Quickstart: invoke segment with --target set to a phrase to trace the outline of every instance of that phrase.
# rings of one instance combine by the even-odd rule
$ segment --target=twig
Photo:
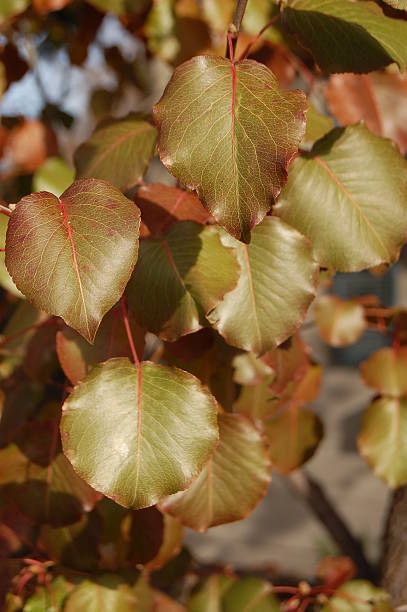
[[[0,213],[1,213],[7,216],[11,217],[12,213],[12,212],[8,207],[3,205],[4,204],[0,204]]]
[[[233,23],[229,27],[228,33],[230,36],[232,42],[230,46],[227,42],[226,53],[226,57],[232,60],[234,56],[238,37],[240,30],[241,24],[246,8],[248,0],[237,0],[234,14],[233,19]]]
[[[354,536],[343,520],[338,514],[326,495],[322,487],[311,477],[303,470],[297,470],[287,479],[296,493],[300,495],[307,503],[317,517],[328,531],[343,553],[351,557],[357,566],[359,577],[373,581],[376,579],[376,572],[365,556],[361,544]]]
[[[140,366],[140,361],[138,357],[133,338],[127,314],[127,310],[126,303],[124,296],[122,296],[121,300],[123,319],[124,324],[128,340],[133,358],[134,362],[138,368]]]
[[[242,53],[239,58],[239,62],[240,61],[246,58],[254,44],[260,39],[264,32],[274,24],[280,17],[280,13],[278,13],[274,18],[270,20],[248,44]]]

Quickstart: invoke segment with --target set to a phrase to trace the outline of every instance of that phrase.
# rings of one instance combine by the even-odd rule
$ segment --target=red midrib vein
[[[91,337],[89,326],[86,304],[84,296],[83,288],[78,265],[76,250],[71,229],[70,224],[65,207],[62,200],[58,198],[65,225],[67,231],[68,237],[70,243],[73,261],[75,271],[77,278],[85,315],[87,329],[89,338]]]
[[[236,67],[234,61],[235,60],[231,60],[232,76],[232,102],[231,115],[232,113],[231,122],[231,135],[232,157],[233,176],[235,191],[235,198],[237,202],[237,179],[236,166],[235,143],[235,139],[234,135],[235,129],[235,119],[236,85]]]
[[[181,276],[179,271],[176,265],[171,252],[167,243],[166,240],[162,240],[161,243],[166,254],[172,269],[173,269],[180,283],[186,292],[188,292],[183,279]]]
[[[112,151],[125,142],[130,139],[140,134],[140,133],[148,131],[150,128],[149,126],[145,126],[132,131],[122,136],[113,142],[110,146],[105,149],[102,154],[91,163],[89,167],[86,171],[87,175],[91,175],[94,170],[99,166]]]

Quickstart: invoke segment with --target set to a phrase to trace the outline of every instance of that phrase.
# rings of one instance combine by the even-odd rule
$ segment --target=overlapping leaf
[[[407,11],[407,0],[384,0],[386,3],[399,10],[402,10]]]
[[[403,347],[399,349],[384,348],[371,355],[366,361],[361,364],[361,374],[366,384],[380,392],[382,394],[393,397],[403,397],[407,396],[407,347]]]
[[[161,159],[168,169],[189,188],[197,190],[199,197],[220,224],[236,238],[249,242],[251,229],[261,221],[270,208],[272,199],[277,197],[287,177],[287,167],[297,150],[305,128],[304,112],[306,108],[305,96],[299,92],[281,92],[274,76],[265,66],[249,60],[233,63],[221,57],[198,56],[177,68],[160,101],[154,108],[154,116],[160,130],[159,145]]]
[[[329,295],[325,295],[317,300],[314,307],[314,316],[315,322],[324,340],[330,345],[336,347],[342,347],[356,342],[367,328],[367,322],[364,313],[364,309],[362,305],[352,300],[343,300],[337,296]]]
[[[280,604],[272,592],[272,585],[268,582],[256,577],[247,577],[235,582],[227,591],[223,599],[223,605],[222,610],[225,612],[245,612],[250,610],[250,612],[279,612],[280,608]]]
[[[136,594],[129,584],[120,576],[110,574],[106,574],[92,580],[85,580],[70,593],[65,603],[64,608],[67,612],[75,612],[79,610],[85,610],[88,612],[133,612],[138,609],[141,612],[150,612],[151,608],[146,608],[141,606]]]
[[[248,420],[241,416],[224,413],[219,416],[219,424],[220,442],[209,461],[190,488],[166,499],[161,504],[161,508],[180,520],[184,525],[199,531],[206,531],[209,527],[242,519],[257,505],[265,494],[270,480],[270,467],[267,446],[262,436]]]
[[[204,583],[199,586],[188,601],[188,612],[222,612],[223,609],[222,604],[223,597],[234,582],[235,578],[231,576],[219,574],[213,574],[207,578]]]
[[[79,178],[92,177],[106,180],[120,189],[124,190],[133,186],[143,178],[154,151],[157,135],[157,129],[141,116],[136,114],[132,114],[122,119],[107,119],[100,124],[89,139],[79,147],[75,154],[75,163]]]
[[[314,255],[321,265],[341,271],[355,271],[385,263],[391,263],[396,260],[407,235],[407,163],[390,142],[374,135],[362,124],[344,129],[335,129],[324,138],[316,143],[310,154],[296,159],[291,168],[289,179],[274,209],[276,214],[307,236],[312,242]]]
[[[61,435],[65,454],[79,475],[96,489],[126,507],[140,508],[152,505],[161,498],[187,487],[192,479],[197,476],[212,452],[218,436],[216,406],[214,398],[202,387],[197,379],[186,372],[146,362],[137,367],[124,358],[116,358],[95,367],[84,381],[77,386],[64,404],[61,422]]]
[[[273,348],[291,336],[300,325],[315,294],[318,275],[318,265],[312,260],[310,244],[304,237],[291,227],[274,217],[267,217],[253,232],[251,245],[246,245],[225,234],[222,239],[225,245],[235,248],[242,271],[236,289],[227,294],[221,303],[207,318],[230,345],[259,354]]]
[[[29,0],[2,0],[0,7],[0,26],[4,22],[9,18],[13,17],[13,16],[22,12],[27,8],[29,4]]]
[[[185,221],[177,224],[161,239],[146,239],[141,242],[139,259],[126,293],[130,310],[140,325],[168,340],[173,341],[183,335],[199,330],[206,324],[205,315],[216,307],[224,296],[236,287],[239,278],[240,268],[234,250],[222,244],[217,228],[203,226],[193,222]]]
[[[92,179],[77,180],[60,198],[46,192],[35,193],[25,197],[18,203],[9,223],[7,232],[6,255],[7,268],[18,288],[38,308],[61,317],[87,340],[92,343],[103,315],[118,301],[122,294],[137,260],[140,213],[136,206],[116,189],[104,181]]]
[[[42,166],[37,169],[33,177],[33,191],[48,191],[59,197],[74,181],[75,174],[73,169],[62,159],[58,157],[50,157],[45,160]]]
[[[391,604],[389,595],[385,593],[382,589],[375,587],[372,583],[365,580],[352,580],[345,583],[323,608],[323,612],[392,612],[393,608]]]
[[[407,23],[383,15],[377,5],[372,2],[355,2],[348,0],[290,0],[282,15],[283,22],[293,34],[297,36],[302,45],[311,50],[319,66],[326,72],[349,72],[364,73],[384,67],[395,61],[404,72],[407,61]]]

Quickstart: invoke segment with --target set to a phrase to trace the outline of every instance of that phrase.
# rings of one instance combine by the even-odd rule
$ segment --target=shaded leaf
[[[89,0],[87,1],[97,9],[101,11],[107,12],[111,12],[119,15],[134,14],[139,14],[145,11],[149,4],[149,0]]]
[[[215,307],[229,291],[235,288],[239,278],[240,268],[233,250],[224,246],[215,227],[204,227],[196,223],[185,221],[174,226],[163,239],[146,239],[141,242],[138,262],[126,293],[130,310],[139,324],[166,340],[173,341],[184,335],[199,330],[206,324],[205,315]]]
[[[106,574],[96,578],[88,579],[81,582],[77,587],[73,589],[66,601],[63,611],[70,612],[77,612],[81,610],[88,612],[133,612],[136,610],[140,612],[145,612],[152,609],[139,606],[139,602],[136,594],[129,584],[128,585],[122,577],[111,574]]]
[[[8,226],[6,248],[6,265],[14,281],[23,294],[38,308],[61,317],[87,340],[92,343],[102,317],[120,298],[137,259],[140,216],[137,207],[117,190],[106,182],[93,179],[77,180],[60,198],[46,192],[25,196],[17,205]]]
[[[163,524],[164,528],[162,544],[161,545],[156,556],[146,564],[146,569],[149,571],[156,571],[162,567],[180,552],[183,539],[184,530],[182,524],[176,519],[175,519],[168,514],[163,514]]]
[[[362,120],[373,133],[390,138],[398,144],[403,154],[407,149],[407,109],[404,103],[407,92],[407,76],[388,72],[376,72],[369,75],[360,75],[352,74],[334,75],[330,77],[325,93],[327,102],[332,112],[341,124],[352,124]]]
[[[75,154],[75,163],[78,178],[91,177],[106,180],[123,191],[137,184],[143,177],[147,169],[155,148],[157,133],[156,128],[140,115],[132,114],[122,119],[107,119],[99,124],[90,138],[78,148]]]
[[[387,347],[380,350],[374,353],[365,361],[360,365],[361,374],[364,381],[367,385],[377,390],[382,394],[394,397],[403,397],[407,395],[407,347],[403,347],[399,349],[395,349]]]
[[[367,323],[364,312],[363,306],[355,301],[349,300],[344,300],[336,296],[330,295],[324,295],[317,300],[314,306],[314,320],[323,338],[330,346],[339,347],[347,346],[356,342],[367,328]]]
[[[49,157],[36,171],[33,177],[33,191],[37,192],[44,191],[50,192],[59,197],[74,181],[74,170],[62,159],[58,157]]]
[[[216,401],[193,376],[180,370],[145,362],[138,368],[124,358],[115,358],[94,368],[85,380],[79,383],[64,404],[61,425],[61,433],[64,451],[78,474],[92,486],[123,506],[137,508],[151,506],[164,496],[185,488],[193,478],[197,476],[210,455],[218,437],[216,421]]]
[[[197,478],[188,489],[162,501],[159,507],[177,518],[186,526],[199,531],[205,531],[210,527],[242,519],[246,517],[261,500],[265,494],[270,480],[269,459],[266,445],[262,436],[249,421],[240,416],[226,413],[219,415],[218,421],[219,425],[220,441],[209,461]]]
[[[2,0],[0,7],[0,25],[4,22],[9,18],[22,12],[27,8],[29,4],[29,0]]]
[[[407,163],[391,143],[374,135],[363,124],[342,129],[336,128],[316,144],[310,153],[296,159],[292,166],[287,184],[274,208],[274,212],[288,223],[295,227],[311,240],[315,257],[322,266],[348,272],[355,271],[385,263],[392,263],[397,259],[400,248],[405,241],[407,229]]]
[[[315,295],[318,276],[318,266],[312,259],[310,246],[307,240],[291,227],[273,217],[267,217],[253,232],[251,244],[247,246],[226,235],[221,239],[226,246],[235,248],[242,271],[236,289],[225,296],[224,300],[208,316],[209,321],[225,339],[227,343],[242,349],[261,354],[286,340],[300,326]]]
[[[338,594],[330,598],[329,602],[323,607],[323,612],[392,612],[393,608],[390,602],[390,598],[383,590],[376,587],[370,582],[363,580],[351,580],[344,585],[338,590]]]
[[[34,594],[26,600],[23,610],[25,612],[58,612],[62,610],[64,601],[66,598],[70,589],[67,582],[63,576],[57,576],[45,587],[39,587]]]
[[[251,612],[279,612],[280,608],[279,602],[272,593],[272,586],[270,583],[255,577],[248,577],[235,582],[227,591],[223,600],[223,606],[222,610],[225,612],[245,612],[249,610]]]
[[[395,488],[407,483],[407,400],[385,397],[374,401],[364,413],[361,430],[358,439],[358,446],[359,450],[377,476],[385,480],[390,487]]]
[[[219,574],[212,574],[199,587],[193,594],[188,601],[187,608],[188,612],[223,612],[222,600],[225,594],[235,581],[235,578],[231,576]]]
[[[128,557],[133,564],[146,564],[154,559],[159,552],[163,539],[164,527],[163,516],[159,510],[155,507],[150,507],[133,512],[131,516],[132,517],[129,535],[129,548]]]
[[[289,31],[297,36],[302,45],[311,51],[321,69],[326,72],[349,72],[364,73],[384,67],[395,61],[403,72],[407,62],[407,23],[386,17],[373,2],[354,2],[347,0],[291,0],[282,13],[283,25],[288,27]]]
[[[250,60],[234,63],[221,57],[199,56],[192,59],[176,69],[160,101],[154,108],[154,117],[159,128],[159,148],[161,160],[170,171],[189,188],[197,190],[200,199],[221,225],[236,238],[249,242],[251,229],[261,221],[271,207],[271,199],[277,197],[287,177],[287,167],[297,150],[305,128],[304,112],[306,108],[305,96],[299,92],[281,92],[274,76],[265,66]]]

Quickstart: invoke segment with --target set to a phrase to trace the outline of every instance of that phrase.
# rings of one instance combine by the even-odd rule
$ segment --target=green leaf
[[[160,506],[162,510],[177,518],[186,526],[199,531],[205,531],[210,527],[239,520],[246,517],[264,497],[271,479],[268,449],[260,432],[247,420],[242,416],[224,413],[218,417],[220,441],[209,461],[197,478],[188,489],[166,499],[161,502]]]
[[[124,190],[134,186],[143,178],[155,149],[157,134],[156,128],[147,121],[141,115],[131,114],[123,119],[108,119],[101,122],[87,141],[78,148],[75,154],[75,163],[78,178],[92,177],[108,181],[119,189]]]
[[[380,350],[374,353],[365,361],[360,366],[362,378],[367,385],[377,390],[382,394],[394,397],[403,397],[407,396],[407,378],[406,374],[407,368],[407,347],[396,349],[387,347]]]
[[[385,263],[392,263],[396,260],[407,233],[407,163],[390,142],[374,135],[362,124],[342,129],[338,128],[316,143],[311,153],[295,160],[290,171],[289,179],[274,209],[274,213],[296,228],[311,240],[315,257],[322,266],[346,272],[355,271]]]
[[[87,1],[97,9],[101,11],[107,12],[111,12],[116,14],[121,15],[131,14],[136,15],[144,12],[149,4],[149,0],[89,0]]]
[[[407,400],[394,398],[383,397],[373,402],[363,415],[362,427],[358,439],[359,450],[377,476],[385,480],[390,487],[395,488],[407,483]]]
[[[97,332],[93,345],[91,345],[72,329],[66,327],[56,333],[56,346],[59,362],[67,378],[75,385],[86,376],[93,366],[112,357],[132,357],[128,339],[123,320],[120,306],[112,309],[104,318]],[[143,356],[145,331],[135,324],[133,317],[129,314],[128,318],[137,354]]]
[[[146,239],[141,242],[138,262],[126,292],[129,308],[139,325],[159,335],[166,340],[173,341],[184,335],[197,331],[207,324],[205,315],[221,302],[224,295],[236,287],[239,278],[240,268],[234,250],[223,245],[216,227],[205,227],[194,222],[184,221],[171,228],[166,236],[161,239]]]
[[[12,17],[22,12],[27,8],[29,4],[29,0],[2,0],[0,6],[0,24],[3,24],[7,19]]]
[[[236,238],[249,242],[251,229],[261,221],[271,207],[271,199],[277,197],[287,178],[287,167],[297,150],[305,129],[306,98],[302,92],[281,92],[276,79],[266,66],[250,60],[233,63],[223,57],[200,56],[193,58],[176,69],[160,101],[154,108],[154,117],[159,129],[159,148],[161,160],[171,173],[191,189],[197,190],[200,199],[221,226]]]
[[[33,192],[46,191],[52,193],[58,197],[73,183],[75,176],[74,170],[62,159],[58,157],[48,157],[40,168],[35,171],[33,178]]]
[[[253,232],[251,244],[247,246],[226,235],[222,238],[225,246],[235,247],[242,272],[236,289],[225,296],[224,300],[208,316],[209,321],[225,339],[227,343],[242,349],[260,354],[280,344],[290,337],[301,324],[315,295],[318,276],[318,265],[312,260],[310,244],[304,237],[291,227],[274,217],[267,217]]]
[[[282,14],[282,22],[299,40],[301,44],[311,51],[323,72],[348,72],[365,73],[387,66],[395,61],[403,72],[407,62],[407,23],[384,16],[374,2],[355,2],[348,0],[290,0]]]
[[[58,576],[45,587],[39,587],[33,595],[27,599],[24,605],[23,612],[58,612],[62,609],[64,601],[68,594],[69,585],[68,584],[63,576]]]
[[[364,580],[352,580],[342,585],[335,596],[330,598],[329,602],[323,607],[323,612],[392,612],[393,608],[391,604],[389,595],[369,582]]]
[[[234,583],[227,591],[223,601],[223,612],[279,612],[280,608],[279,602],[272,593],[272,587],[270,583],[255,577],[247,577]]]
[[[313,104],[310,104],[307,112],[307,121],[305,134],[301,144],[307,146],[311,145],[331,131],[334,126],[334,122],[332,118],[318,111]]]
[[[136,594],[130,585],[126,583],[122,577],[111,574],[106,574],[98,578],[94,578],[90,580],[85,580],[71,592],[65,603],[64,612],[77,612],[80,610],[84,612],[136,612],[145,612],[150,609],[143,606],[139,606],[139,601]]]
[[[140,216],[138,208],[115,188],[104,181],[92,179],[77,181],[59,198],[47,192],[35,193],[25,197],[18,203],[9,222],[6,245],[6,262],[7,268],[18,288],[35,306],[51,314],[60,316],[87,340],[92,343],[103,316],[121,297],[137,259]]]
[[[223,612],[222,600],[227,591],[235,581],[235,578],[231,576],[218,574],[212,574],[199,587],[188,600],[187,607],[188,612]]]
[[[183,371],[146,362],[137,367],[124,358],[116,358],[95,367],[84,381],[80,382],[65,402],[61,422],[61,434],[64,451],[77,473],[94,488],[126,507],[141,508],[155,504],[161,498],[185,488],[199,473],[210,456],[218,437],[216,403],[214,399],[195,377]]]
[[[5,262],[5,253],[0,251],[0,286],[4,289],[8,291],[17,297],[24,298],[23,294],[18,290],[10,276],[6,267]],[[1,248],[4,248],[6,241],[6,235],[9,219],[6,215],[0,214],[0,242]]]
[[[364,312],[363,306],[355,301],[349,300],[343,300],[337,296],[329,295],[324,295],[315,302],[314,309],[314,320],[323,338],[330,346],[341,347],[355,343],[363,333],[367,327],[367,323]]]

